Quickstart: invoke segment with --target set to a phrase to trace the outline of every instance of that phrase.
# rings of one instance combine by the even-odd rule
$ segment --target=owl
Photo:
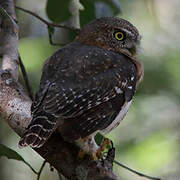
[[[143,66],[136,58],[140,45],[140,35],[137,29],[129,22],[123,19],[110,17],[104,17],[93,21],[84,26],[73,42],[60,49],[47,59],[43,67],[39,90],[37,93],[31,109],[32,113],[32,120],[26,129],[19,142],[20,147],[29,146],[33,148],[40,148],[49,139],[53,132],[58,131],[65,141],[77,144],[83,151],[89,154],[93,154],[97,152],[99,148],[94,139],[95,135],[99,132],[106,133],[117,127],[126,114],[131,104],[135,91],[143,76]]]

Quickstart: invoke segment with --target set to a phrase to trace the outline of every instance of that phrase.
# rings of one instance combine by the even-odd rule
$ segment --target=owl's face
[[[97,19],[89,23],[85,26],[77,37],[76,40],[82,43],[95,46],[116,52],[117,53],[123,53],[127,55],[132,57],[136,56],[140,46],[140,40],[141,38],[138,31],[135,26],[134,26],[129,22],[123,19],[118,18],[114,18],[107,17],[103,18]]]

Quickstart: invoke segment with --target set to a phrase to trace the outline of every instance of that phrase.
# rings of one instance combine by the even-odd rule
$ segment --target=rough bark
[[[18,26],[12,21],[16,21],[16,18],[14,8],[14,4],[13,0],[0,0],[0,6],[4,8],[11,17],[10,18],[4,15],[0,11],[0,54],[2,58],[2,66],[0,72],[0,117],[6,121],[12,129],[14,131],[20,136],[26,127],[32,119],[30,109],[32,103],[30,99],[22,86],[18,81],[18,68],[19,64],[18,57]],[[113,180],[120,179],[112,172],[112,162],[109,158],[103,161],[94,161],[87,157],[81,160],[77,158],[79,148],[72,144],[66,142],[61,138],[59,134],[54,134],[43,147],[34,150],[39,154],[62,174],[68,179],[89,180]]]

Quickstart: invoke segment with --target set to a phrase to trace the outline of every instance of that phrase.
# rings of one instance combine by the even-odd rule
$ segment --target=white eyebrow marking
[[[130,36],[135,36],[133,32],[129,30],[125,29],[122,28],[122,30],[128,34],[132,35]]]

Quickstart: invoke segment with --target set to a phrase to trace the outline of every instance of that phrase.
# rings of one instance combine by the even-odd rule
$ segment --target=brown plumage
[[[41,147],[48,139],[53,132],[58,129],[62,136],[67,141],[77,143],[80,147],[88,153],[94,153],[98,148],[93,138],[97,132],[108,132],[118,125],[125,115],[130,105],[137,86],[141,80],[143,75],[143,67],[136,59],[137,51],[140,44],[140,36],[137,29],[130,23],[124,19],[114,18],[100,18],[88,23],[81,31],[73,42],[65,46],[56,52],[49,58],[46,61],[44,65],[41,80],[40,87],[32,106],[32,111],[33,119],[25,131],[18,145],[23,147],[28,145],[34,148]]]

